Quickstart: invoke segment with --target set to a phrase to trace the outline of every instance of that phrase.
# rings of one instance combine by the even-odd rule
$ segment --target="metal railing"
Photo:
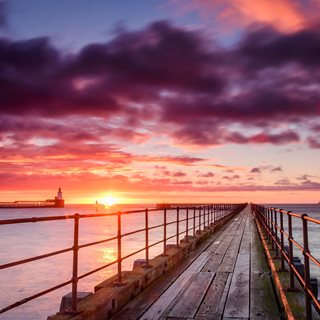
[[[163,255],[167,255],[167,241],[174,238],[176,246],[180,245],[179,238],[181,235],[185,235],[185,241],[189,241],[189,236],[195,236],[198,230],[201,231],[208,227],[220,223],[227,218],[241,211],[247,204],[211,204],[209,205],[196,205],[189,207],[179,207],[159,209],[149,209],[119,212],[115,213],[75,214],[71,215],[57,216],[39,217],[15,219],[0,220],[0,225],[4,225],[41,222],[74,219],[73,238],[73,246],[63,249],[32,257],[7,263],[0,265],[1,270],[28,263],[34,261],[62,254],[68,252],[73,252],[72,273],[72,278],[64,282],[18,301],[5,307],[0,310],[1,314],[51,292],[70,284],[72,285],[72,307],[69,313],[77,313],[77,293],[78,281],[108,267],[117,264],[117,280],[114,285],[119,286],[123,285],[122,274],[122,262],[126,259],[144,251],[145,251],[145,267],[151,267],[149,253],[150,248],[163,243]],[[78,253],[80,249],[100,244],[111,242],[112,241],[117,241],[117,259],[95,269],[80,275],[78,273]],[[110,217],[117,216],[117,234],[109,238],[79,245],[79,228],[80,220],[88,218]],[[145,243],[143,247],[124,256],[122,254],[122,238],[138,233],[145,233]],[[122,215],[138,214],[143,212],[145,216],[144,227],[127,233],[122,233]],[[149,230],[163,228],[163,239],[150,244],[149,239]],[[163,213],[163,223],[153,226],[149,226],[149,215],[157,212]],[[176,223],[176,230],[175,234],[171,236],[167,236],[167,227]],[[168,212],[176,212],[176,220],[168,222],[167,220]],[[185,217],[181,220],[181,210],[185,210]],[[181,231],[181,223],[185,221],[185,228]]]
[[[275,250],[275,258],[281,260],[280,265],[280,271],[285,271],[285,261],[289,267],[290,277],[290,286],[288,290],[295,291],[295,276],[305,292],[305,303],[306,319],[312,319],[312,303],[319,314],[320,308],[320,303],[317,298],[317,283],[316,288],[312,286],[310,272],[310,261],[314,263],[316,267],[320,268],[320,261],[311,253],[309,245],[310,231],[308,224],[309,222],[320,226],[320,220],[313,219],[304,213],[295,213],[281,209],[252,204],[252,212],[259,220],[267,236],[267,239],[273,250]],[[298,232],[302,233],[303,244],[299,243],[295,238],[293,232],[293,219],[301,222],[301,228]],[[294,257],[293,253],[294,247],[303,254],[304,263],[302,263],[298,257]],[[287,228],[284,223],[284,216],[287,217]],[[285,245],[285,239],[288,244],[289,245]]]

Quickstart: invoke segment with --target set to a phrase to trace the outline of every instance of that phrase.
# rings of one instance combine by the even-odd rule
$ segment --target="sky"
[[[0,0],[0,201],[51,199],[61,186],[67,203],[91,203],[112,197],[121,203],[202,202],[314,203],[320,201],[320,28],[320,0],[214,0],[144,0],[134,1],[70,0],[62,1],[40,0]]]

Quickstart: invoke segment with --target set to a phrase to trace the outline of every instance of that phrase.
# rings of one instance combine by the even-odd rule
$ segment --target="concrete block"
[[[70,292],[62,297],[60,305],[60,312],[63,312],[69,309],[69,311],[72,307],[72,292]],[[92,292],[77,292],[77,300],[78,302],[87,297],[93,294]]]
[[[146,264],[146,259],[136,259],[133,264],[133,266],[132,270],[133,270],[138,267],[143,266]]]
[[[318,298],[318,282],[317,278],[310,278],[310,283],[312,291],[316,298]]]

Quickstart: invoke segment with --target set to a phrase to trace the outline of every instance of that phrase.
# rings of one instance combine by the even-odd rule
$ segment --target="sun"
[[[112,206],[118,203],[118,199],[111,195],[106,195],[108,196],[103,197],[99,202],[103,204],[108,206]]]

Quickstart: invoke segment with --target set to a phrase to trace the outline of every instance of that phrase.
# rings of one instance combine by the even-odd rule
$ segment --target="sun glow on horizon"
[[[99,199],[98,202],[104,205],[108,206],[112,206],[116,204],[119,204],[119,199],[112,195],[108,195],[106,196],[105,196]]]

